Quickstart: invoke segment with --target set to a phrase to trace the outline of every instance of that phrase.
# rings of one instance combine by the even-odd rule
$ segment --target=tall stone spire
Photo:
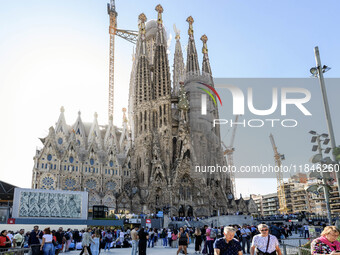
[[[187,59],[186,72],[189,73],[195,73],[199,74],[200,72],[199,67],[197,54],[194,37],[194,33],[192,23],[193,25],[194,19],[190,16],[189,16],[186,21],[189,23],[189,27],[188,32],[189,37],[187,51]]]
[[[179,92],[180,88],[180,82],[184,80],[184,76],[185,70],[183,55],[180,42],[180,31],[176,29],[176,27],[174,24],[174,28],[176,35],[175,39],[176,39],[175,51],[174,55],[173,74],[173,94],[177,96]]]
[[[156,40],[154,60],[154,99],[159,98],[165,96],[169,96],[171,92],[171,86],[170,73],[167,52],[167,48],[164,31],[162,17],[163,10],[162,5],[158,4],[155,9],[158,13],[158,17],[157,22],[158,24],[157,29]]]
[[[56,133],[60,133],[58,132],[64,133],[67,137],[68,135],[68,126],[67,126],[64,114],[65,110],[63,106],[60,109],[60,115],[55,129]]]
[[[212,75],[209,59],[208,54],[207,42],[208,38],[204,33],[200,39],[202,40],[203,44],[202,52],[203,54],[202,72],[203,73],[207,73],[211,75]]]
[[[150,101],[152,97],[151,96],[151,75],[149,67],[149,62],[147,58],[147,49],[145,39],[146,41],[145,35],[146,31],[145,30],[145,23],[147,19],[144,13],[139,15],[139,43],[140,48],[138,54],[137,66],[136,85],[136,91],[135,89],[136,97],[136,105],[146,101]]]

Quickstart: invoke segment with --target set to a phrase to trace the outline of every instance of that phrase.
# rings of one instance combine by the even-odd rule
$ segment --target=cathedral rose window
[[[86,187],[90,189],[95,189],[97,185],[97,182],[95,180],[91,179],[86,182]]]
[[[75,186],[76,182],[73,178],[68,178],[65,180],[65,184],[66,188],[73,188]]]

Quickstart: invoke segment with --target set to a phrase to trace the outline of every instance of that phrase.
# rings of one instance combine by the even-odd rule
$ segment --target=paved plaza
[[[170,247],[164,248],[165,247],[158,245],[160,246],[156,246],[153,248],[147,248],[147,252],[146,250],[147,255],[156,255],[160,254],[169,255],[171,254],[172,255],[176,254],[177,249],[175,248],[168,248]],[[102,249],[100,253],[102,255],[117,255],[115,254],[124,255],[130,255],[131,253],[132,248],[114,248],[109,251],[104,252]],[[195,253],[194,249],[194,245],[193,243],[189,245],[188,250],[188,254],[193,254]],[[78,251],[73,251],[66,253],[70,255],[80,254],[80,250],[76,250]],[[61,254],[65,254],[64,255],[66,254],[64,253]]]
[[[161,241],[158,241],[157,245],[153,248],[147,248],[147,255],[157,255],[159,254],[170,255],[176,254],[177,248],[171,248],[169,247],[165,248],[161,245]],[[292,234],[294,235],[287,239],[283,240],[285,244],[296,246],[300,245],[299,244],[299,243],[304,244],[309,240],[305,239],[301,239],[298,234]],[[100,254],[104,255],[117,254],[126,255],[131,254],[131,249],[133,248],[114,248],[109,251],[104,252],[102,249]],[[188,248],[188,254],[195,254],[194,245],[194,243],[191,243]],[[65,254],[73,255],[81,253],[80,252],[80,250],[76,250]]]

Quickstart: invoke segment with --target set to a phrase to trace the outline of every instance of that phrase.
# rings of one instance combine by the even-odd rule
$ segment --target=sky
[[[21,187],[30,187],[35,149],[42,146],[38,138],[45,137],[50,126],[54,126],[60,113],[60,107],[64,105],[67,124],[73,124],[77,117],[77,112],[81,111],[83,122],[92,122],[97,111],[99,124],[105,125],[107,121],[109,50],[109,19],[106,8],[107,0],[62,0],[56,1],[44,0],[0,0],[0,108],[2,120],[0,127],[0,154],[1,160],[0,175],[2,180]],[[204,34],[208,36],[209,59],[214,77],[235,78],[309,78],[309,68],[315,65],[313,46],[319,45],[322,63],[333,68],[325,75],[328,79],[340,77],[340,51],[339,46],[340,36],[338,32],[340,2],[336,0],[327,0],[323,1],[307,0],[296,1],[244,0],[217,1],[189,0],[184,1],[146,0],[142,1],[116,0],[116,7],[118,14],[118,28],[136,30],[138,15],[144,12],[148,19],[156,19],[157,14],[154,9],[157,4],[162,4],[164,9],[163,18],[166,29],[174,38],[173,23],[181,30],[181,43],[184,51],[188,40],[186,18],[191,14],[195,21],[193,25],[200,65],[202,60],[200,36]],[[132,61],[133,44],[117,37],[115,52],[115,110],[114,123],[121,127],[122,119],[122,108],[127,106],[129,81]],[[261,148],[265,148],[261,161],[273,163],[273,157],[267,132],[263,137],[255,135],[245,129],[239,129],[235,141],[235,164],[252,161],[244,161],[248,154]],[[280,150],[300,158],[296,161],[304,161],[307,153],[299,154],[302,149],[308,151],[310,145],[308,141],[297,147],[287,142],[303,138],[309,140],[306,127],[295,133],[277,135],[275,139]],[[276,179],[256,179],[257,185],[248,185],[254,183],[254,179],[237,179],[237,192],[243,195],[276,192]],[[312,91],[312,100],[313,118],[301,120],[315,125],[320,133],[327,132],[319,89],[316,79]],[[335,133],[340,127],[340,122],[337,111],[339,107],[337,97],[340,93],[338,84],[330,84],[327,88]],[[171,40],[169,61],[171,68],[173,63],[174,40]],[[222,136],[227,145],[231,132],[225,129],[227,135]],[[306,137],[300,136],[303,131]]]

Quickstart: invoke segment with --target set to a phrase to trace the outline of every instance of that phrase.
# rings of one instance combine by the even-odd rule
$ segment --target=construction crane
[[[270,139],[274,153],[274,156],[276,165],[279,169],[279,171],[276,171],[277,181],[277,190],[279,202],[279,210],[282,214],[286,214],[288,211],[286,201],[284,185],[284,183],[281,168],[282,162],[280,161],[285,159],[285,158],[283,154],[278,153],[278,151],[275,143],[274,138],[272,134],[269,135]]]
[[[230,143],[228,147],[225,145],[223,141],[222,140],[222,144],[225,148],[224,153],[224,155],[227,155],[227,160],[228,168],[231,169],[232,169],[233,165],[233,153],[235,150],[234,146],[233,148],[234,143],[237,125],[234,125],[233,129]],[[233,171],[230,171],[230,177],[232,185],[232,191],[235,198],[236,196],[236,188],[235,179],[235,175]],[[236,115],[235,120],[235,124],[238,120],[239,115]]]
[[[132,43],[136,43],[138,35],[137,31],[129,30],[117,29],[117,19],[118,13],[116,12],[115,1],[116,0],[110,0],[110,3],[107,4],[107,9],[110,19],[110,25],[109,29],[110,39],[110,53],[109,76],[109,102],[108,111],[109,119],[112,118],[113,120],[114,108],[114,57],[115,39],[115,35],[116,35]]]

